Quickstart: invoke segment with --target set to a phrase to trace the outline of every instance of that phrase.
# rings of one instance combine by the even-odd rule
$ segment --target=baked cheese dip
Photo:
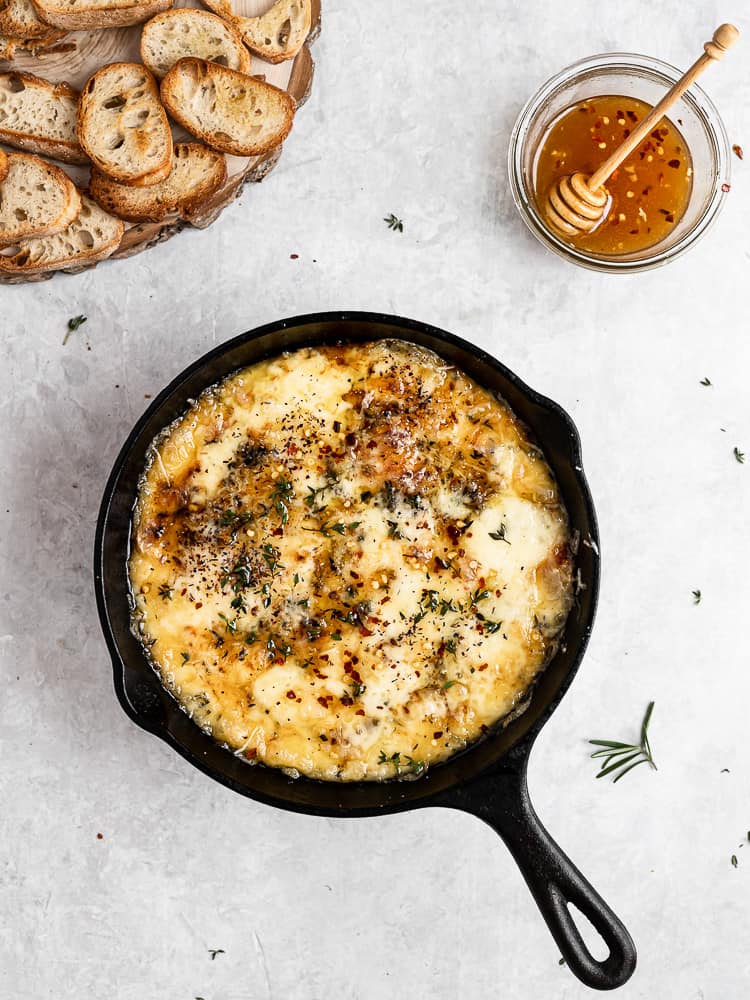
[[[154,442],[138,494],[129,567],[136,630],[165,686],[200,727],[246,759],[323,780],[375,780],[419,776],[525,707],[531,685],[553,653],[572,602],[572,559],[567,517],[555,482],[541,453],[508,406],[431,352],[397,340],[302,349],[244,369],[209,389]]]

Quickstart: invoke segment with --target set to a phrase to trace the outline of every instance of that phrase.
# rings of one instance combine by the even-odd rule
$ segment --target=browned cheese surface
[[[240,371],[209,390],[156,441],[139,493],[129,571],[136,606],[134,623],[163,682],[198,725],[247,759],[326,780],[371,780],[419,776],[522,706],[529,687],[552,653],[572,602],[572,564],[566,515],[545,460],[508,407],[434,354],[400,341],[382,341],[370,344],[303,349]]]

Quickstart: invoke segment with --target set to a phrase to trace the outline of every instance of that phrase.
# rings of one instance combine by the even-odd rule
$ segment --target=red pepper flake
[[[741,146],[737,144],[733,144],[732,149],[736,156],[741,160],[743,160],[744,156],[743,150]]]
[[[244,752],[244,756],[248,759],[252,759],[256,758],[257,754],[257,748],[249,748]]]
[[[318,703],[322,705],[326,710],[328,707],[328,703],[332,700],[332,696],[321,696],[317,698]]]
[[[628,110],[626,113],[628,118],[633,122],[637,122],[638,121],[638,117],[632,110]]]
[[[365,716],[366,712],[362,709],[358,709],[355,713],[356,715],[361,716]]]
[[[102,840],[103,838],[103,834],[98,832],[96,836],[97,840]]]
[[[433,739],[440,739],[443,735],[443,731],[435,731],[433,734]]]
[[[291,700],[295,700],[297,696],[296,697],[296,693],[292,690],[288,690],[286,694],[286,697]]]
[[[202,608],[203,606],[203,602],[196,602],[195,604],[195,608],[198,610]]]
[[[297,260],[299,257],[299,255],[295,253],[291,253],[293,254],[290,254],[290,259],[293,260]]]
[[[728,193],[731,189],[731,185],[727,183],[723,183],[721,187],[721,191],[724,193]]]
[[[350,706],[354,704],[353,700],[350,696],[346,695],[341,698],[341,704],[345,706]]]
[[[669,161],[668,162],[668,166],[672,168],[677,169],[680,167],[680,163],[679,159],[673,159]]]

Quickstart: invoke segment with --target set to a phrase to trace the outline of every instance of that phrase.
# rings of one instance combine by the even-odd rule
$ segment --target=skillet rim
[[[582,662],[595,619],[600,577],[599,535],[595,509],[582,464],[580,436],[571,416],[555,401],[533,389],[489,352],[447,331],[422,321],[381,313],[347,310],[303,314],[264,324],[217,345],[180,371],[155,397],[131,429],[117,455],[105,487],[97,519],[94,546],[94,580],[97,609],[112,664],[115,692],[124,711],[138,726],[159,737],[201,772],[242,795],[275,807],[320,816],[372,816],[443,804],[451,790],[498,771],[517,770],[525,765],[533,742],[568,690]],[[301,776],[293,780],[277,769],[243,763],[232,751],[218,745],[194,723],[164,687],[145,655],[140,653],[141,661],[135,668],[119,646],[109,614],[110,601],[119,597],[130,607],[127,590],[109,597],[105,546],[117,528],[112,508],[124,469],[146,427],[184,384],[239,348],[272,335],[283,338],[284,333],[322,326],[387,327],[389,334],[373,332],[369,338],[329,332],[309,336],[292,345],[281,344],[245,364],[317,343],[394,339],[420,344],[452,363],[440,349],[444,345],[471,358],[472,364],[501,377],[529,404],[558,423],[564,431],[568,453],[564,461],[570,471],[587,523],[590,565],[585,581],[587,612],[578,629],[569,666],[543,704],[533,705],[538,691],[561,656],[569,653],[564,647],[556,653],[532,689],[528,709],[516,719],[491,731],[486,737],[431,768],[420,779],[380,782],[328,782]],[[550,445],[524,415],[517,414],[530,429],[550,465]],[[514,728],[524,728],[506,747],[493,755],[492,746]],[[233,365],[223,374],[207,376],[204,389],[239,369]],[[493,760],[466,769],[467,761],[479,760],[481,747]],[[258,772],[264,776],[260,783],[276,784],[272,791],[252,786]],[[340,800],[359,797],[359,801],[324,802],[335,788]],[[149,436],[146,447],[171,420],[162,419],[158,430]],[[204,744],[202,752],[180,741],[184,734],[194,744]],[[132,694],[143,685],[141,703],[134,706]],[[182,411],[201,390],[190,391],[181,407]],[[478,374],[468,372],[481,385],[495,393]],[[127,672],[144,674],[140,681],[128,680]],[[249,784],[237,779],[231,771],[250,778]],[[216,767],[217,750],[225,768]],[[565,495],[566,506],[570,512],[570,497]],[[130,516],[126,534],[130,539]]]

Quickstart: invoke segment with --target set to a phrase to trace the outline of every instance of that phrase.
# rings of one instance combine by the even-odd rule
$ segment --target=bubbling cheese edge
[[[553,654],[572,602],[572,565],[567,516],[545,459],[508,406],[431,352],[395,340],[367,344],[301,349],[240,371],[208,390],[154,442],[136,505],[128,575],[135,603],[134,627],[166,687],[202,729],[246,758],[323,780],[374,780],[421,775],[428,766],[451,756],[522,706],[531,684]]]

